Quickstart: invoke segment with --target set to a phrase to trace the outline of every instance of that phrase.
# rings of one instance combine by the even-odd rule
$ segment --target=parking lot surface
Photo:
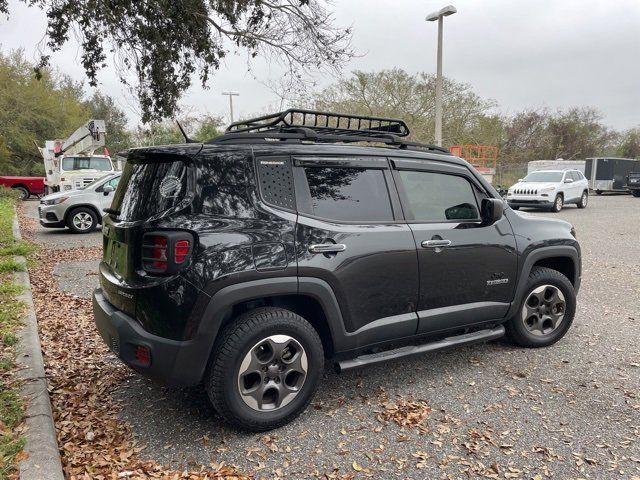
[[[413,357],[337,376],[328,366],[311,407],[294,422],[271,433],[249,434],[230,429],[218,418],[201,389],[165,389],[135,374],[128,375],[113,393],[122,407],[120,418],[130,424],[142,449],[140,455],[177,469],[222,462],[237,466],[238,471],[259,477],[394,478],[552,478],[640,479],[640,231],[640,200],[624,195],[592,197],[585,211],[568,205],[560,214],[537,212],[530,213],[564,219],[574,224],[583,250],[583,275],[576,319],[567,336],[551,348],[522,350],[502,341]],[[86,297],[98,280],[89,263],[63,262],[56,267],[60,289]],[[100,245],[100,234],[42,233],[36,237],[47,248]]]
[[[73,234],[69,229],[49,228],[40,227],[36,231],[35,240],[44,245],[49,249],[63,249],[101,245],[102,239],[100,225],[97,230],[91,233],[85,234]],[[30,199],[25,202],[26,207],[25,211],[28,217],[39,222],[38,211],[39,199]]]

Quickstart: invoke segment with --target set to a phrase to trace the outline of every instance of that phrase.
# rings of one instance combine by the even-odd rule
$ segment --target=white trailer
[[[100,177],[118,170],[112,161],[105,148],[106,129],[104,120],[90,120],[65,140],[47,140],[43,148],[37,147],[43,156],[46,174],[45,189],[46,194],[61,191],[68,191],[82,188]],[[100,148],[104,149],[104,154],[93,153]]]

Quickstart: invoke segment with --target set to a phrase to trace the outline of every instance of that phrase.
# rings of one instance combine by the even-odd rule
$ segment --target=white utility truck
[[[49,194],[55,192],[75,190],[82,188],[99,178],[107,174],[118,170],[105,149],[105,140],[106,132],[104,120],[90,120],[65,140],[46,140],[44,148],[37,147],[43,156],[46,175],[45,186],[45,193]],[[93,153],[102,147],[104,155]]]

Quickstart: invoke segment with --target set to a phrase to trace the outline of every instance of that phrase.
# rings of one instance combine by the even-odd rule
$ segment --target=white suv
[[[516,184],[509,188],[507,195],[507,201],[510,207],[516,210],[523,207],[545,208],[555,212],[560,212],[565,204],[575,203],[579,208],[586,208],[588,200],[588,181],[579,170],[542,170],[530,173],[524,179],[520,179]]]

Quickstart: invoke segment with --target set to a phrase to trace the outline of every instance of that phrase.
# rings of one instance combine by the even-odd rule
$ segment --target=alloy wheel
[[[558,212],[562,210],[563,204],[563,200],[561,196],[559,194],[556,198],[555,203],[555,210]]]
[[[527,330],[534,335],[541,336],[549,335],[557,329],[563,321],[566,310],[566,301],[564,296],[558,287],[547,284],[538,287],[529,293],[523,305],[521,313],[521,318]]]
[[[241,362],[238,374],[238,386],[241,397],[246,404],[251,408],[258,411],[271,411],[279,409],[290,403],[300,392],[307,376],[308,364],[307,354],[301,344],[292,337],[285,335],[272,335],[260,341],[250,349]]]
[[[79,212],[74,215],[72,221],[75,227],[79,230],[87,230],[91,228],[93,224],[93,218],[89,213],[85,212]]]

